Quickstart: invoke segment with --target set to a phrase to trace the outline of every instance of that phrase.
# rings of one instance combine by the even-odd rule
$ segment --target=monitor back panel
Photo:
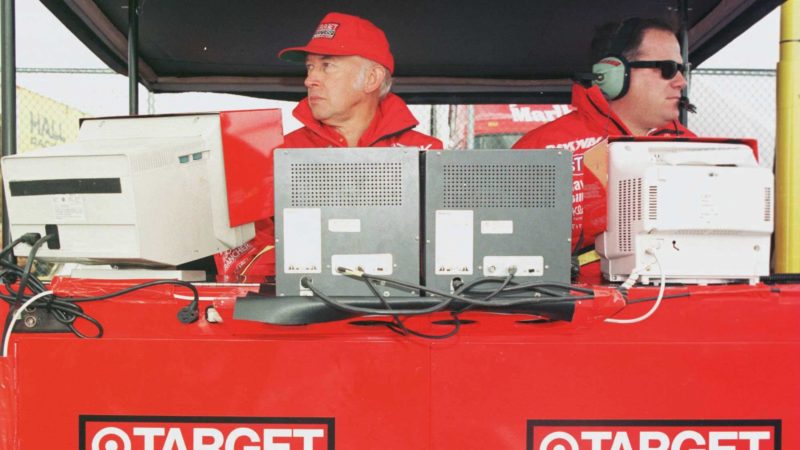
[[[562,150],[518,151],[504,150],[428,152],[425,157],[425,282],[428,287],[451,292],[454,278],[465,282],[487,276],[506,277],[510,269],[515,271],[515,282],[546,281],[568,283],[570,274],[571,198],[572,173],[570,152]]]
[[[373,295],[366,284],[339,274],[337,268],[342,267],[413,283],[419,283],[420,265],[420,184],[418,150],[413,148],[365,148],[361,149],[304,149],[276,150],[275,159],[276,290],[279,296],[310,295],[310,291],[300,286],[302,277],[309,277],[316,288],[329,295],[348,296]],[[380,294],[392,296],[419,295],[415,290],[380,286]]]

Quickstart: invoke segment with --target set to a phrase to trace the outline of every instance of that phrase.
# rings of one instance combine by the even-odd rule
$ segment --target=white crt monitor
[[[607,231],[597,238],[596,248],[601,257],[601,269],[605,277],[612,281],[623,281],[636,269],[645,283],[658,281],[663,271],[667,281],[702,284],[744,280],[755,283],[759,277],[769,274],[771,234],[773,230],[773,174],[769,170],[759,167],[751,148],[744,144],[717,142],[652,141],[631,142],[612,142],[609,146]]]
[[[12,238],[26,233],[57,234],[57,241],[51,241],[40,249],[37,255],[47,261],[150,266],[177,266],[242,244],[255,237],[253,222],[230,227],[220,126],[220,113],[186,115],[93,119],[82,122],[77,142],[3,158],[2,170]],[[26,245],[19,245],[20,250],[27,252]]]

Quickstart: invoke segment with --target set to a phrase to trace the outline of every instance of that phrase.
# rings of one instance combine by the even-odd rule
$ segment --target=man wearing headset
[[[419,124],[403,100],[390,92],[394,67],[394,59],[384,32],[370,21],[353,15],[331,12],[324,17],[306,46],[286,48],[279,53],[279,58],[291,62],[304,63],[307,71],[305,85],[308,95],[294,108],[293,115],[305,126],[284,136],[283,148],[372,147],[416,147],[424,150],[444,148],[440,140],[413,130]],[[221,281],[259,281],[275,274],[274,233],[272,220],[256,223],[256,238],[242,246],[219,254],[215,257]]]
[[[610,136],[695,136],[678,122],[680,102],[687,102],[680,93],[686,84],[685,71],[678,40],[674,28],[662,20],[633,18],[599,28],[592,42],[593,65],[592,86],[586,87],[577,83],[573,86],[572,101],[575,111],[526,134],[514,145],[514,149],[564,148],[573,151],[573,210],[572,243],[574,253],[579,254],[592,249],[594,238],[606,229],[606,205],[604,184],[587,167],[585,153]]]

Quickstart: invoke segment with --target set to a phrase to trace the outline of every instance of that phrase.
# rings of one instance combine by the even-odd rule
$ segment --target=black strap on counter
[[[234,312],[234,319],[255,321],[277,325],[299,325],[321,323],[348,319],[358,316],[332,308],[317,298],[308,296],[294,296],[274,297],[251,293],[246,296],[237,299]],[[494,308],[490,311],[508,314],[533,315],[547,318],[550,320],[571,321],[575,310],[575,302],[570,300],[548,300],[544,298],[532,298],[531,302],[507,308]],[[445,301],[445,299],[434,297],[410,297],[406,298],[394,298],[388,301],[393,310],[387,310],[387,316],[393,313],[402,313],[402,309],[418,309],[432,307]],[[382,302],[374,297],[334,297],[337,301],[347,305],[365,308],[383,308]],[[449,311],[459,311],[469,306],[461,301],[454,301],[445,309]],[[478,307],[470,307],[472,311],[488,310]]]

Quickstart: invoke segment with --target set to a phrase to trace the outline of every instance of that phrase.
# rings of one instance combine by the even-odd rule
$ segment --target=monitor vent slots
[[[642,198],[642,178],[631,179],[619,180],[619,187],[620,199],[618,212],[620,225],[619,252],[632,252],[631,222],[642,220],[641,212]]]
[[[448,208],[554,208],[556,204],[556,165],[498,165],[486,164],[460,165],[451,164],[443,166],[443,207]]]
[[[290,167],[291,190],[290,199],[291,207],[348,207],[371,206],[403,206],[403,178],[402,163],[292,163]]]

